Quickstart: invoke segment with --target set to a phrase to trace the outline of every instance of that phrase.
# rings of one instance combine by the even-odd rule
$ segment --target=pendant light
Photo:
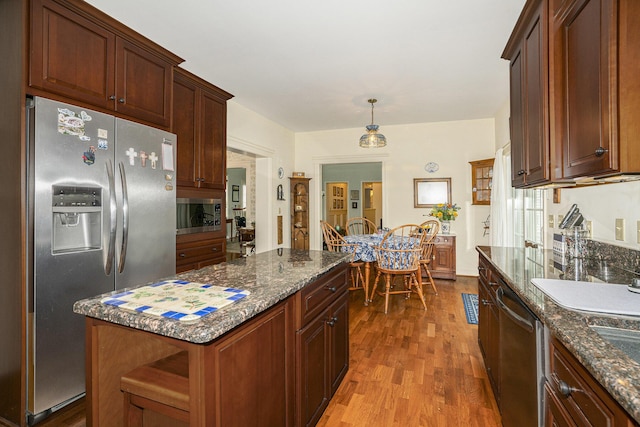
[[[368,101],[371,105],[371,118],[372,116],[371,124],[366,126],[367,133],[361,136],[359,143],[360,147],[367,148],[377,148],[386,146],[386,137],[378,132],[379,126],[374,124],[373,113],[374,103],[376,103],[378,99],[369,99]]]

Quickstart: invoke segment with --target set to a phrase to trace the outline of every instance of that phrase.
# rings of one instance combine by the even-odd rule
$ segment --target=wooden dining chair
[[[328,251],[350,253],[351,257],[349,264],[351,272],[351,277],[352,285],[349,290],[363,289],[365,292],[365,301],[368,294],[368,285],[364,280],[362,269],[364,262],[355,259],[358,244],[351,244],[345,241],[343,237],[335,228],[325,221],[320,221],[324,239],[327,246]]]
[[[440,223],[436,220],[428,220],[419,225],[420,232],[424,234],[424,240],[422,246],[423,249],[421,255],[419,263],[420,263],[420,273],[417,277],[422,285],[422,270],[426,273],[432,288],[437,296],[438,292],[430,272],[430,264],[433,259],[433,251],[435,244],[435,239],[440,229]]]
[[[371,295],[371,301],[375,292],[385,297],[384,313],[388,313],[389,296],[395,294],[404,294],[408,299],[412,292],[417,293],[426,311],[427,310],[421,283],[418,278],[420,271],[420,257],[423,250],[422,245],[426,234],[417,232],[418,224],[407,224],[395,228],[386,233],[376,251],[377,274]],[[393,281],[398,276],[403,278],[403,289],[398,289],[393,286]],[[378,281],[383,274],[385,278],[384,291],[377,291]]]
[[[346,227],[346,235],[367,234],[373,234],[377,232],[377,229],[374,223],[370,220],[364,217],[355,217],[347,220]]]

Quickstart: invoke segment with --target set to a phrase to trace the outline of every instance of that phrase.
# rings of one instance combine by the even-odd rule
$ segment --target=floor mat
[[[464,306],[466,316],[468,324],[478,324],[478,294],[473,294],[461,293]]]

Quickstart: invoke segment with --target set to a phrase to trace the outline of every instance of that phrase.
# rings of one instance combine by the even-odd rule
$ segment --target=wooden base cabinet
[[[296,385],[297,403],[296,426],[312,426],[317,423],[348,370],[349,362],[348,289],[346,268],[340,268],[335,273],[313,286],[306,288],[297,295],[296,303],[296,315],[299,328],[296,333],[297,372]]]
[[[496,272],[491,267],[487,260],[480,256],[478,269],[479,273],[478,295],[479,297],[478,312],[478,343],[482,353],[490,383],[497,403],[500,405],[500,371],[499,367],[500,359],[500,326],[498,309],[495,294],[495,290],[498,284],[495,278]]]
[[[551,337],[549,345],[549,361],[550,365],[547,370],[545,385],[545,425],[550,427],[555,426],[610,426],[623,427],[638,426],[635,422],[626,412],[565,347],[557,338]]]
[[[430,271],[433,278],[455,280],[457,276],[456,275],[456,236],[452,235],[443,235],[441,234],[436,236],[432,262],[430,264]]]
[[[180,273],[191,270],[202,268],[206,266],[223,262],[226,260],[226,239],[222,237],[207,238],[201,234],[209,235],[213,233],[199,233],[194,235],[185,235],[177,236],[176,240],[176,273]]]

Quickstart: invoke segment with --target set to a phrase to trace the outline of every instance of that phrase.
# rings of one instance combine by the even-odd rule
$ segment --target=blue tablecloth
[[[381,242],[384,235],[382,234],[368,234],[364,235],[348,235],[344,237],[348,244],[357,244],[356,253],[354,260],[356,261],[360,260],[366,262],[373,262],[376,260],[375,249]]]
[[[366,262],[372,262],[376,261],[376,249],[381,243],[384,236],[383,234],[368,234],[364,235],[348,235],[344,237],[347,242],[351,244],[357,244],[355,259],[353,260],[360,260]],[[419,243],[419,239],[405,236],[404,238],[396,237],[387,240],[389,245],[388,249],[394,249],[413,248]],[[402,259],[400,263],[402,264],[406,264],[406,260]]]

